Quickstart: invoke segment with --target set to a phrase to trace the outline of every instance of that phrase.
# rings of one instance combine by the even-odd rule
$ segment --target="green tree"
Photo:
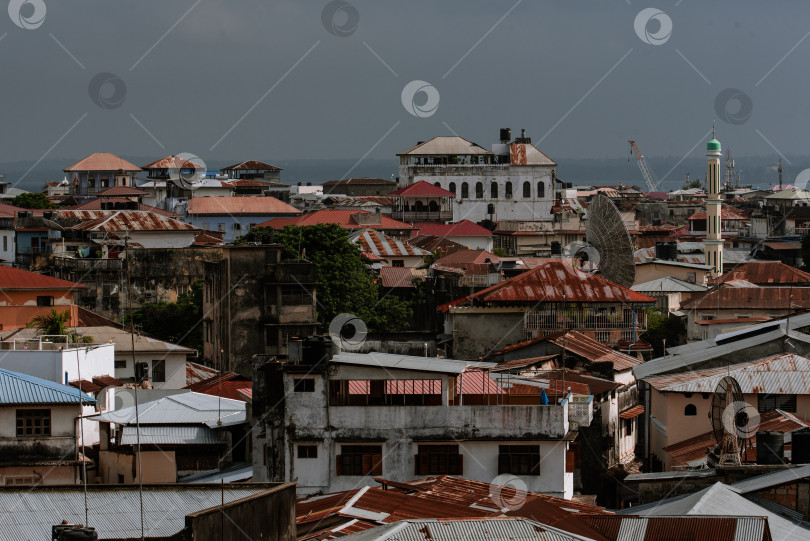
[[[24,193],[16,196],[12,201],[12,205],[20,208],[31,209],[49,209],[56,208],[56,205],[52,204],[45,194],[39,193]]]
[[[291,225],[275,233],[274,242],[285,245],[284,258],[304,258],[314,263],[317,284],[318,320],[325,329],[334,317],[342,313],[351,313],[362,319],[371,332],[395,332],[407,328],[413,310],[408,303],[390,295],[384,296],[380,287],[369,273],[357,246],[349,241],[347,230],[335,224],[325,224],[300,227]]]
[[[659,357],[665,355],[664,346],[664,340],[667,347],[671,347],[684,344],[686,343],[686,325],[683,319],[667,314],[662,313],[659,309],[653,308],[647,309],[647,330],[639,336],[640,338],[650,343],[653,348],[653,353],[654,357]]]
[[[47,314],[39,315],[32,318],[26,327],[37,329],[37,334],[44,335],[68,335],[67,323],[70,319],[70,309],[60,313],[54,308],[51,308]]]
[[[171,303],[165,302],[147,303],[133,311],[132,318],[128,316],[124,318],[124,323],[128,325],[131,319],[146,333],[154,337],[201,351],[202,347],[202,280],[196,280],[191,286],[190,291],[179,296],[177,302]]]
[[[269,244],[274,242],[274,229],[267,227],[252,227],[245,235],[236,237],[233,242],[234,245],[250,243]]]
[[[702,188],[703,182],[700,178],[696,177],[696,178],[684,183],[682,189],[686,190],[693,189],[698,189]]]

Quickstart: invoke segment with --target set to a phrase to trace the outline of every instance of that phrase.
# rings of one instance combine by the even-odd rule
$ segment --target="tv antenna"
[[[597,268],[604,278],[623,287],[631,287],[635,281],[635,267],[633,247],[627,228],[616,205],[607,197],[601,194],[597,194],[591,200],[589,204],[586,229],[586,239],[588,244],[594,247],[598,255]]]

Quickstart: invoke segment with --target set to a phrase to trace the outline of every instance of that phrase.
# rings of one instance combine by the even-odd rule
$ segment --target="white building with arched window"
[[[557,164],[532,144],[531,139],[523,135],[511,141],[511,131],[503,129],[499,143],[493,144],[491,151],[461,137],[440,135],[398,154],[400,159],[399,176],[403,187],[423,180],[453,193],[453,215],[456,220],[466,219],[475,222],[486,220],[496,221],[551,221],[555,190]]]

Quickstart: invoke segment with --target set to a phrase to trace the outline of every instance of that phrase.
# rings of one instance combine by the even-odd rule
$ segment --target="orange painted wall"
[[[0,323],[4,331],[22,328],[26,327],[33,317],[48,314],[52,307],[60,313],[71,309],[71,317],[68,323],[69,326],[76,326],[78,322],[77,309],[75,305],[70,306],[73,299],[74,293],[63,290],[10,290],[0,291]],[[50,296],[54,297],[53,306],[37,306],[37,296]]]

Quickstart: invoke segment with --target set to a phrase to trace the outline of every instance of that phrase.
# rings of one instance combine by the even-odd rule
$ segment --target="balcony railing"
[[[640,332],[646,329],[646,312],[642,310],[637,310],[634,318],[631,310],[624,309],[622,313],[608,314],[601,314],[590,311],[573,309],[553,309],[527,312],[524,317],[524,330],[529,331],[559,329],[572,329],[603,330],[635,328]]]
[[[88,271],[107,270],[119,270],[123,269],[123,260],[119,259],[74,258],[54,256],[54,265],[58,268],[70,270]]]
[[[477,275],[466,275],[459,278],[458,286],[488,287],[496,284],[501,281],[501,275],[498,273],[489,273],[491,274]]]
[[[449,221],[453,219],[453,212],[449,210],[445,211],[409,211],[393,210],[391,215],[394,219],[406,222],[431,221]]]

